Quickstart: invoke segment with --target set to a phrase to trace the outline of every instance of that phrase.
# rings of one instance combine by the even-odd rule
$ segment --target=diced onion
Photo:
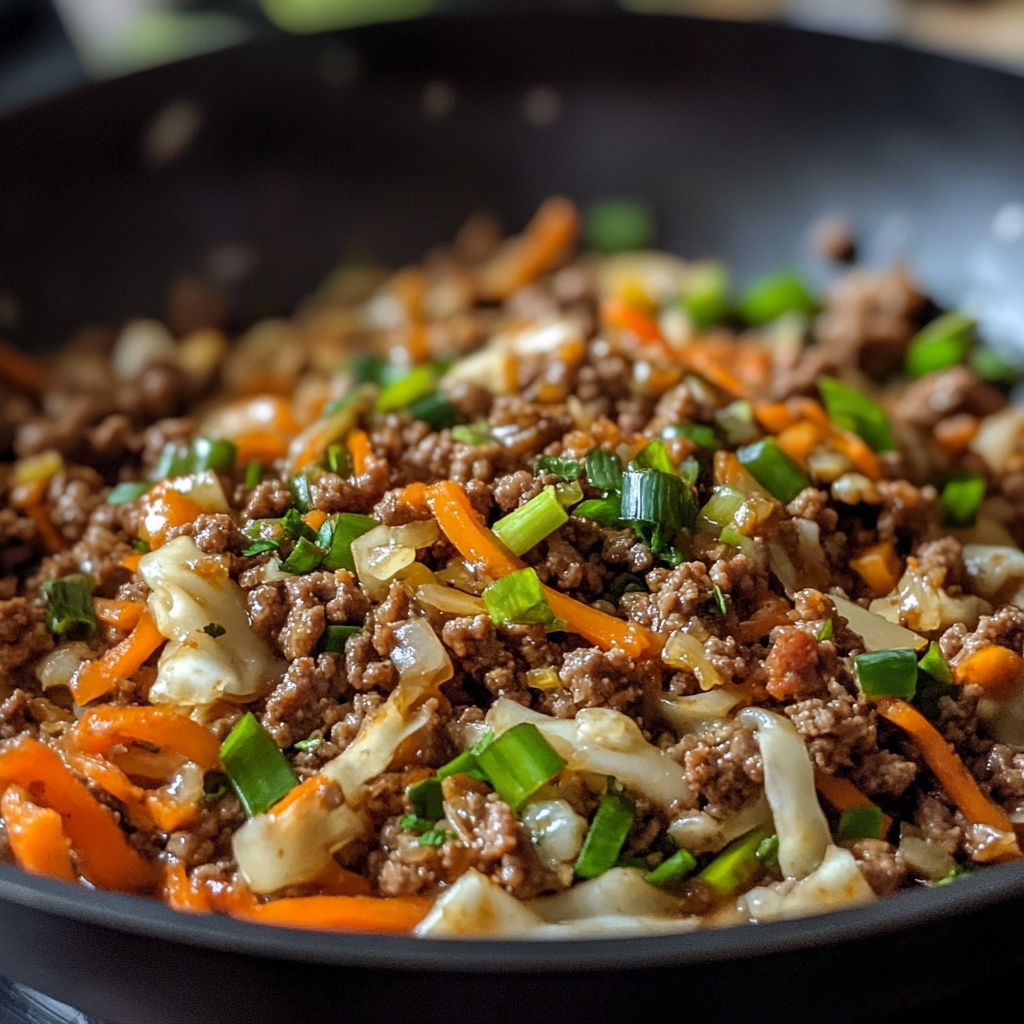
[[[682,848],[695,854],[719,851],[735,839],[771,822],[771,810],[763,792],[745,804],[733,815],[723,820],[716,819],[705,812],[694,810],[682,815],[671,822],[667,830],[671,838]]]
[[[687,670],[693,673],[697,678],[702,690],[707,691],[715,687],[724,685],[726,681],[706,656],[703,645],[696,637],[687,632],[679,631],[672,635],[666,644],[662,654],[663,662],[673,668]]]
[[[964,623],[969,630],[976,627],[980,616],[991,611],[991,606],[981,598],[974,595],[952,597],[943,588],[930,586],[927,580],[912,569],[908,568],[892,593],[885,597],[875,599],[869,606],[869,611],[894,623],[906,626],[916,632],[935,632],[943,630],[958,622]]]
[[[522,823],[530,833],[534,845],[543,863],[551,869],[562,863],[573,863],[578,856],[588,829],[588,823],[582,816],[576,813],[566,801],[558,799],[536,801],[527,805],[521,816]]]
[[[59,645],[39,662],[35,669],[35,674],[44,691],[51,688],[69,685],[71,679],[82,663],[93,658],[93,652],[88,645],[79,640]]]
[[[963,551],[965,568],[972,581],[974,590],[984,598],[998,604],[1011,603],[1024,609],[1024,552],[1015,547],[980,544],[964,544]]]
[[[1024,434],[1024,408],[1017,405],[1012,405],[1001,411],[989,416],[982,420],[980,427],[968,446],[970,450],[981,456],[995,473],[1002,475],[1011,456],[1015,452]]]
[[[434,520],[425,520],[394,527],[378,526],[352,541],[351,549],[358,576],[371,599],[379,600],[386,596],[387,588],[385,584],[401,570],[412,564],[416,559],[417,549],[428,547],[439,538],[439,528]]]
[[[455,589],[437,584],[426,584],[416,589],[415,598],[419,603],[428,605],[445,613],[460,616],[474,616],[487,614],[486,605],[482,599]]]
[[[526,684],[531,688],[546,691],[555,691],[563,688],[557,670],[549,666],[526,670]]]
[[[176,358],[176,346],[172,335],[163,323],[150,319],[140,319],[128,322],[120,333],[110,357],[112,367],[116,376],[123,380],[134,379],[150,365],[159,362],[173,363]]]
[[[394,627],[392,632],[397,644],[391,651],[391,659],[399,673],[404,700],[412,701],[430,687],[436,687],[453,677],[453,666],[446,649],[427,620],[421,618],[408,620]]]
[[[867,651],[907,648],[920,650],[928,645],[927,639],[860,606],[846,598],[833,594],[830,597],[838,613],[847,620],[850,630],[860,636]]]
[[[945,877],[954,868],[956,863],[953,857],[944,849],[917,836],[903,836],[899,843],[897,855],[915,875],[935,881]]]
[[[740,703],[741,697],[730,688],[722,686],[703,693],[680,697],[663,695],[659,702],[659,710],[665,719],[680,736],[695,731],[706,723],[728,717],[729,713]]]
[[[550,923],[559,923],[609,915],[665,916],[678,915],[679,905],[675,898],[645,881],[643,872],[635,868],[614,867],[597,877],[580,883],[557,895],[537,898],[527,903],[531,910]]]

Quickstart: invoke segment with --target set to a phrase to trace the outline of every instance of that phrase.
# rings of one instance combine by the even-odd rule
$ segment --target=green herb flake
[[[820,642],[829,641],[833,639],[834,627],[832,618],[828,618],[823,624],[817,634],[817,640]]]
[[[576,460],[569,458],[563,458],[545,455],[541,455],[537,460],[534,472],[536,476],[545,473],[551,474],[560,480],[569,483],[577,481],[581,474],[581,466]]]
[[[451,834],[444,830],[440,830],[432,828],[424,832],[417,841],[417,845],[424,846],[440,847],[448,840],[455,837]]]
[[[974,345],[976,322],[974,318],[958,311],[952,311],[944,314],[929,323],[912,339],[905,358],[904,369],[910,377],[917,378],[960,364]]]
[[[271,551],[277,551],[280,547],[279,542],[273,539],[267,538],[262,538],[257,540],[242,551],[243,556],[251,557]]]
[[[114,486],[108,494],[105,500],[107,505],[119,505],[131,502],[146,494],[154,484],[147,481],[121,482]]]
[[[945,525],[950,528],[968,528],[975,525],[978,512],[987,490],[987,481],[985,477],[973,474],[961,474],[947,482],[942,490],[941,499]]]
[[[250,490],[255,489],[261,481],[262,475],[262,463],[258,460],[252,460],[247,464],[245,474],[245,487]]]
[[[307,752],[315,750],[324,743],[323,737],[312,737],[307,739],[299,741],[294,744],[294,748],[300,751]]]
[[[883,822],[881,809],[876,806],[860,806],[849,808],[842,813],[838,828],[838,838],[840,842],[851,842],[863,839],[881,839]]]
[[[216,638],[224,635],[227,631],[225,627],[215,622],[210,622],[202,628],[202,632],[211,637]]]

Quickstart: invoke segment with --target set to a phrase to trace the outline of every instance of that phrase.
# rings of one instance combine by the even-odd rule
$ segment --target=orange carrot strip
[[[145,497],[143,509],[143,521],[148,540],[152,549],[160,547],[165,541],[167,532],[172,528],[193,522],[203,511],[195,501],[173,488],[172,481],[165,481],[156,485]]]
[[[750,388],[729,371],[711,351],[696,344],[691,344],[679,353],[679,358],[695,372],[734,398],[741,399],[749,399],[753,396]]]
[[[618,300],[606,300],[601,307],[601,317],[609,325],[632,334],[642,343],[656,343],[664,349],[665,343],[659,324],[656,319],[646,311],[632,304]]]
[[[757,420],[769,433],[777,435],[796,421],[787,404],[783,402],[774,403],[760,402],[754,404],[754,413]]]
[[[495,579],[524,568],[525,564],[505,549],[477,516],[464,489],[455,481],[442,481],[427,487],[426,500],[441,529],[463,558],[480,566]],[[625,622],[573,599],[545,585],[544,591],[554,614],[565,621],[569,629],[607,651],[617,646],[633,657],[644,656],[651,648],[655,638],[639,624]]]
[[[1010,649],[997,645],[993,645],[977,650],[954,668],[954,680],[961,685],[978,685],[989,691],[1012,687],[1024,680],[1024,658]]]
[[[907,732],[916,743],[930,769],[958,808],[971,823],[985,825],[1007,832],[1013,833],[1013,825],[1004,812],[983,795],[978,785],[952,747],[931,723],[918,711],[900,698],[886,697],[875,702],[879,714]]]
[[[36,806],[23,788],[13,785],[8,787],[0,801],[0,813],[6,826],[7,836],[18,866],[30,873],[41,875],[72,883],[78,882],[71,862],[71,841],[65,832],[60,814],[53,809]]]
[[[51,374],[42,363],[6,342],[0,340],[0,380],[18,390],[35,395],[41,395],[46,391]]]
[[[164,902],[174,910],[187,913],[207,914],[212,912],[209,895],[204,888],[194,888],[183,866],[179,861],[165,866],[161,895]]]
[[[783,451],[792,458],[805,465],[812,452],[823,440],[823,432],[818,425],[809,420],[802,420],[788,426],[777,435],[776,442]]]
[[[23,735],[10,742],[0,754],[0,787],[16,784],[27,790],[33,802],[58,812],[62,819],[64,829],[78,855],[82,874],[92,883],[102,888],[123,891],[137,891],[151,888],[154,875],[149,865],[130,844],[107,810],[95,800],[83,783],[74,777],[55,752],[38,741]]]
[[[143,788],[134,784],[122,769],[103,758],[91,756],[75,749],[73,745],[66,743],[62,755],[66,764],[122,803],[128,821],[136,828],[152,829],[154,823],[151,815],[145,805],[146,792]]]
[[[78,673],[72,680],[70,686],[77,704],[83,705],[104,695],[113,688],[115,680],[119,678],[129,679],[165,640],[148,611],[142,614],[138,623],[130,635],[108,651],[98,660],[84,663]]]
[[[775,597],[767,600],[760,605],[749,620],[739,623],[732,635],[738,644],[746,644],[753,643],[767,635],[775,626],[791,624],[789,617],[790,603],[782,597]]]
[[[877,806],[849,780],[815,770],[815,782],[817,790],[836,811],[841,813],[853,807],[873,807]],[[892,818],[883,813],[881,839],[887,835],[892,825]]]
[[[134,628],[137,624],[146,606],[144,602],[126,601],[102,598],[93,598],[94,609],[97,620],[103,624],[126,630]]]
[[[48,554],[55,554],[64,550],[66,546],[63,538],[52,522],[48,513],[42,504],[34,504],[26,507],[25,511],[34,521],[44,547]]]
[[[125,568],[132,572],[137,572],[143,555],[140,553],[127,556],[122,560],[121,565]]]
[[[167,795],[166,791],[157,790],[146,794],[145,805],[158,830],[165,833],[173,832],[195,821],[199,813],[199,804],[192,802],[184,802],[176,800]]]
[[[400,500],[419,511],[429,511],[426,499],[427,485],[420,482],[414,482],[403,488],[400,496]]]
[[[219,741],[206,727],[170,709],[152,706],[131,706],[119,707],[104,705],[89,710],[74,727],[75,741],[81,750],[92,753],[105,754],[115,745],[148,744],[180,754],[206,771],[219,767]]]
[[[973,439],[981,425],[978,418],[969,414],[959,414],[939,421],[934,428],[933,435],[936,441],[946,453],[954,457],[961,455]]]
[[[302,521],[315,532],[318,532],[328,517],[327,513],[318,509],[314,509],[302,517]]]
[[[863,439],[851,432],[835,429],[831,433],[832,444],[838,451],[847,456],[858,471],[873,481],[879,481],[882,477],[881,464],[877,455]]]
[[[903,572],[903,566],[896,552],[894,541],[888,540],[867,547],[849,562],[850,567],[859,575],[872,591],[874,597],[882,597],[888,594],[896,587]]]
[[[369,458],[373,455],[368,435],[362,430],[354,430],[349,433],[347,440],[347,447],[351,457],[354,475],[361,475],[367,471]]]
[[[235,442],[237,446],[236,460],[238,464],[243,465],[255,460],[265,463],[271,463],[287,455],[288,445],[287,440],[279,434],[268,430],[254,429],[241,434],[237,438]]]
[[[247,910],[236,911],[236,915],[251,921],[274,926],[304,929],[389,933],[397,934],[410,932],[430,911],[431,903],[426,897],[404,896],[384,898],[357,895],[353,896],[315,896],[286,898],[253,906]]]

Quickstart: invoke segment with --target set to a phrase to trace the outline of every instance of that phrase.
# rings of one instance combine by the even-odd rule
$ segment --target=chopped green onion
[[[840,842],[850,842],[862,839],[877,839],[882,838],[882,811],[876,806],[858,806],[849,808],[842,813],[838,828],[838,838]]]
[[[591,247],[602,252],[611,253],[649,248],[653,243],[655,236],[655,219],[651,206],[639,199],[619,199],[601,202],[590,209],[586,217],[586,238]]]
[[[641,578],[633,574],[623,573],[614,580],[603,598],[616,606],[624,593],[636,592],[647,592],[647,587]]]
[[[614,780],[609,779],[608,790],[601,800],[575,865],[575,872],[578,877],[587,879],[599,876],[612,867],[618,862],[621,850],[632,827],[635,816],[635,803],[615,786]]]
[[[728,614],[728,604],[727,599],[724,593],[721,589],[718,584],[713,584],[712,593],[716,604],[723,615]]]
[[[375,384],[383,386],[392,382],[403,375],[403,370],[383,358],[367,353],[361,353],[351,357],[346,364],[346,369],[351,376],[354,385],[367,384]]]
[[[230,781],[224,772],[217,770],[209,770],[204,775],[204,797],[209,802],[215,802],[226,796],[231,789]]]
[[[288,485],[294,502],[301,513],[307,513],[312,510],[313,504],[311,489],[311,482],[309,476],[304,472],[291,478]]]
[[[376,521],[371,517],[353,513],[340,513],[334,521],[330,548],[324,558],[323,563],[324,568],[333,571],[343,568],[355,573],[355,565],[351,550],[352,541],[366,533],[377,525]]]
[[[927,650],[918,663],[918,668],[937,682],[943,683],[951,686],[954,685],[954,677],[943,656],[939,645],[936,641],[932,641]]]
[[[245,475],[245,487],[251,490],[257,488],[262,476],[262,463],[258,460],[252,460],[247,464]]]
[[[692,455],[686,457],[680,465],[678,472],[681,479],[686,483],[692,486],[696,486],[700,476],[701,470],[701,463]]]
[[[974,318],[957,311],[951,311],[940,316],[924,327],[911,341],[905,360],[904,368],[909,376],[916,378],[960,364],[974,343],[976,322]]]
[[[977,874],[981,871],[981,867],[974,865],[965,865],[957,864],[942,878],[937,881],[935,885],[940,886],[947,885],[962,877],[971,876]]]
[[[614,865],[617,867],[624,867],[644,870],[646,872],[649,868],[648,860],[642,857],[623,857]]]
[[[715,488],[707,503],[700,511],[696,525],[699,530],[713,535],[732,524],[737,513],[746,500],[746,496],[738,490],[725,486],[720,486]]]
[[[645,878],[648,883],[660,888],[669,889],[677,888],[680,883],[696,868],[696,860],[686,849],[680,849],[661,863],[658,867],[648,873]]]
[[[755,554],[756,547],[751,539],[741,534],[732,527],[726,527],[721,530],[719,537],[719,541],[739,549],[750,558]]]
[[[738,445],[748,443],[757,439],[761,433],[754,418],[753,407],[749,401],[739,400],[731,403],[723,409],[716,413],[716,420],[723,434],[728,445]]]
[[[444,817],[444,813],[441,780],[436,777],[428,777],[408,787],[406,791],[406,796],[413,808],[416,816],[432,824]]]
[[[449,838],[452,838],[451,834],[443,830],[433,829],[429,829],[421,835],[417,841],[417,845],[438,847],[443,845]]]
[[[767,869],[777,869],[779,866],[778,856],[779,844],[779,839],[777,834],[773,834],[761,841],[755,852],[757,858]]]
[[[801,276],[793,271],[785,270],[761,277],[748,286],[739,303],[739,312],[746,322],[755,325],[761,325],[774,321],[787,312],[798,312],[812,316],[818,309],[818,303],[810,293]]]
[[[817,635],[817,640],[820,642],[833,640],[834,626],[832,618],[828,618],[822,625]]]
[[[830,419],[839,428],[854,432],[866,441],[877,452],[894,451],[897,447],[888,418],[882,407],[861,392],[835,379],[822,376],[816,381]]]
[[[912,649],[894,649],[868,652],[857,656],[853,659],[859,684],[864,695],[870,697],[892,696],[910,700],[915,696],[917,680],[917,658]]]
[[[697,268],[686,285],[680,301],[694,327],[700,330],[724,320],[728,313],[729,274],[726,268],[720,264],[712,263]]]
[[[494,624],[539,623],[555,629],[564,628],[553,612],[534,568],[528,567],[500,578],[486,588],[483,593],[483,599]]]
[[[603,492],[620,491],[622,484],[622,472],[621,463],[616,453],[604,448],[597,447],[591,450],[586,459],[586,472],[588,481],[591,486]]]
[[[231,440],[201,436],[193,441],[191,448],[191,472],[203,472],[209,470],[225,471],[229,470],[234,466],[237,455],[237,447]]]
[[[128,503],[137,499],[149,491],[153,485],[146,481],[121,482],[111,489],[104,501],[109,505],[119,505]]]
[[[313,751],[322,745],[325,740],[321,737],[313,737],[299,741],[294,744],[294,748],[303,752]]]
[[[677,476],[655,470],[630,471],[623,475],[621,518],[627,521],[648,525],[649,541],[652,551],[658,553],[671,545],[680,528],[694,526],[698,514],[691,489]]]
[[[424,833],[432,829],[433,823],[439,819],[428,820],[415,814],[403,814],[398,819],[398,824],[403,830],[415,833]]]
[[[1020,368],[1009,363],[993,350],[988,348],[977,348],[971,354],[969,361],[972,370],[979,379],[995,384],[1012,384],[1020,381],[1022,374]]]
[[[512,727],[495,739],[476,755],[479,765],[500,797],[514,810],[518,809],[526,800],[560,773],[566,764],[533,723],[524,722]]]
[[[698,878],[710,886],[723,896],[733,895],[753,882],[764,871],[764,865],[758,854],[762,843],[771,836],[767,831],[758,829],[734,841],[701,871]]]
[[[542,473],[550,473],[565,482],[574,482],[579,479],[581,472],[581,465],[574,459],[542,455],[538,458],[534,472],[536,476]]]
[[[468,445],[476,446],[488,443],[491,439],[489,425],[485,422],[469,425],[457,424],[451,428],[451,437],[455,440]]]
[[[330,444],[327,449],[327,467],[330,472],[342,476],[349,476],[352,472],[351,460],[348,452],[343,445],[336,444]]]
[[[95,588],[95,580],[91,576],[81,573],[45,581],[40,589],[46,600],[45,626],[51,633],[70,638],[84,639],[93,636],[98,628],[92,601],[92,595]]]
[[[965,528],[974,526],[978,511],[987,491],[987,480],[983,476],[971,474],[962,474],[947,482],[944,487],[941,496],[941,505],[943,510],[945,526],[953,528]]]
[[[677,424],[667,426],[660,432],[663,440],[671,440],[677,438],[685,438],[691,441],[699,448],[711,451],[716,450],[719,446],[718,436],[714,427],[703,424]]]
[[[569,483],[561,482],[555,485],[556,495],[560,504],[566,507],[574,505],[581,501],[583,497],[583,491],[581,486],[577,480]]]
[[[297,780],[286,758],[273,739],[250,711],[241,719],[221,745],[220,760],[249,817],[266,811],[297,785]]]
[[[788,504],[805,488],[811,486],[811,482],[801,467],[770,438],[767,438],[737,450],[736,454],[740,462],[763,487],[784,504]]]
[[[189,448],[183,446],[179,446],[169,441],[163,448],[156,462],[149,473],[149,479],[155,482],[171,477],[186,475],[190,470]]]
[[[640,450],[630,464],[629,470],[656,470],[671,475],[676,474],[676,468],[669,454],[664,441],[656,438]]]
[[[378,397],[374,406],[375,412],[382,413],[406,408],[418,400],[426,397],[435,391],[439,375],[436,368],[430,364],[424,364],[413,369],[404,376],[385,387]]]
[[[573,511],[574,515],[593,520],[603,526],[614,526],[621,518],[621,495],[614,493],[605,498],[587,500],[578,505]]]
[[[492,730],[488,729],[483,735],[472,747],[456,756],[453,760],[438,769],[436,777],[440,780],[455,774],[463,774],[480,781],[489,781],[486,775],[480,766],[478,759],[479,755],[488,748],[495,738]]]
[[[328,625],[325,630],[324,650],[329,653],[344,653],[347,642],[350,637],[363,631],[363,626],[345,625]]]
[[[211,622],[202,628],[202,632],[213,638],[216,638],[225,635],[226,631],[225,627],[218,623],[214,622]]]
[[[559,501],[554,486],[548,485],[536,496],[495,523],[492,530],[500,541],[517,556],[531,549],[565,523],[569,516]]]
[[[943,657],[938,643],[932,640],[927,650],[918,663],[917,691],[912,703],[927,717],[934,720],[939,717],[939,704],[943,696],[956,697],[960,691],[954,682],[953,675]]]
[[[270,538],[262,538],[257,540],[242,551],[242,556],[255,556],[270,551],[279,550],[280,546],[278,541]]]
[[[425,422],[436,432],[444,428],[453,426],[459,422],[461,415],[458,410],[442,392],[432,392],[408,404],[407,411],[413,419]]]
[[[325,553],[318,545],[304,537],[298,540],[290,555],[281,563],[280,567],[283,571],[295,574],[303,574],[313,571],[321,564]]]
[[[144,554],[149,553],[151,549],[149,543],[142,539],[137,539],[133,545],[136,551]]]
[[[303,521],[302,516],[296,509],[289,509],[280,521],[281,526],[286,534],[296,540],[304,539],[314,542],[317,538],[317,533],[313,531],[311,527]]]

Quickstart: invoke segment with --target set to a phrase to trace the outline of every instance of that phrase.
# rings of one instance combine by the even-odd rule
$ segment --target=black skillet
[[[788,263],[822,274],[807,254],[805,231],[821,213],[843,213],[857,226],[868,260],[907,259],[940,300],[985,302],[990,333],[1012,339],[1024,240],[1024,80],[891,47],[773,28],[615,15],[443,19],[364,29],[337,36],[256,45],[88,89],[0,122],[0,291],[15,299],[22,318],[10,337],[28,349],[46,350],[84,322],[161,313],[166,282],[181,271],[204,272],[227,251],[248,274],[234,290],[234,316],[288,306],[345,254],[372,252],[395,263],[415,259],[479,206],[491,207],[515,227],[548,193],[565,192],[584,204],[609,196],[643,196],[658,208],[662,244],[685,255],[724,256],[743,274]],[[859,1020],[937,999],[1024,961],[1019,922],[1024,908],[1024,864],[819,919],[691,935],[583,942],[423,943],[408,939],[287,932],[174,914],[156,903],[35,880],[0,865],[0,973],[120,1024],[367,1021],[630,1020],[665,1014],[688,1020]],[[177,158],[158,166],[141,158],[143,133],[159,112],[180,99],[199,112],[198,131]],[[540,126],[524,118],[524,98],[540,86],[531,108],[555,119]]]

